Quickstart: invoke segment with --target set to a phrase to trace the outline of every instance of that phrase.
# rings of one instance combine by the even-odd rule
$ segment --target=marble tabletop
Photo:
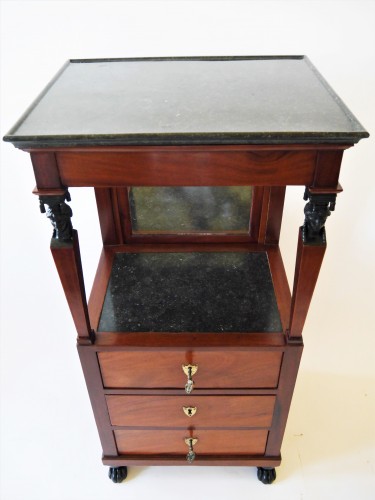
[[[362,126],[305,56],[221,57],[69,60],[16,124],[4,138],[18,147],[60,147],[110,145],[157,145],[320,143],[354,143],[369,135]]]

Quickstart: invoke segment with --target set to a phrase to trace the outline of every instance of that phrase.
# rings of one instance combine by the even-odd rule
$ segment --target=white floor
[[[129,469],[129,479],[119,486],[111,483],[101,462],[101,450],[76,351],[74,329],[48,248],[51,230],[48,220],[39,213],[37,200],[30,193],[35,183],[27,154],[2,143],[1,359],[2,363],[1,472],[0,496],[2,500],[92,500],[127,498],[133,500],[205,499],[211,498],[301,500],[371,500],[375,498],[375,341],[374,312],[375,307],[374,142],[373,136],[345,153],[341,181],[345,192],[338,197],[337,208],[327,222],[328,248],[304,332],[305,350],[282,449],[283,461],[273,486],[259,484],[254,468],[145,467]],[[375,33],[373,26],[375,3],[363,1],[199,2],[2,2],[2,129],[3,135],[67,57],[110,57],[148,55],[307,53],[370,133],[375,129]],[[100,248],[98,225],[95,215],[93,192],[71,189],[74,226],[79,230],[87,289],[91,286]],[[292,282],[297,230],[303,219],[303,187],[288,189],[281,244],[289,279]]]

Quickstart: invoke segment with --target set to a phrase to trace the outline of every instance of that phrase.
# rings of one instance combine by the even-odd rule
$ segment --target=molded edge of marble
[[[110,146],[139,146],[218,145],[260,145],[325,144],[344,144],[349,146],[358,142],[362,139],[369,137],[369,133],[365,132],[341,133],[273,133],[267,134],[251,133],[245,134],[241,133],[235,134],[204,133],[200,134],[145,134],[111,135],[73,136],[42,136],[32,137],[7,135],[2,139],[6,142],[10,142],[16,147],[22,149],[42,148]]]

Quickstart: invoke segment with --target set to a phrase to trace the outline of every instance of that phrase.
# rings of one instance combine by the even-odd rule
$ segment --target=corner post
[[[306,188],[304,198],[308,202],[304,208],[305,218],[304,224],[299,230],[297,253],[292,300],[291,305],[291,312],[288,336],[290,341],[301,339],[304,325],[323,259],[326,249],[326,243],[325,222],[328,217],[335,208],[336,197],[338,192],[342,191],[340,186],[333,193],[312,188]]]
[[[53,233],[50,246],[52,254],[69,307],[71,312],[78,336],[78,343],[81,345],[88,345],[94,343],[94,333],[91,329],[88,312],[78,237],[78,232],[73,229],[71,221],[72,213],[71,207],[65,203],[71,199],[67,189],[42,189],[33,191],[39,196],[41,213],[45,213],[53,225]]]

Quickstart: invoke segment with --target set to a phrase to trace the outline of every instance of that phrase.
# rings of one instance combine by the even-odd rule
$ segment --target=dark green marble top
[[[258,57],[232,57],[72,60],[65,65],[4,139],[19,147],[80,146],[98,145],[249,144],[311,143],[354,143],[369,135],[305,56]]]

